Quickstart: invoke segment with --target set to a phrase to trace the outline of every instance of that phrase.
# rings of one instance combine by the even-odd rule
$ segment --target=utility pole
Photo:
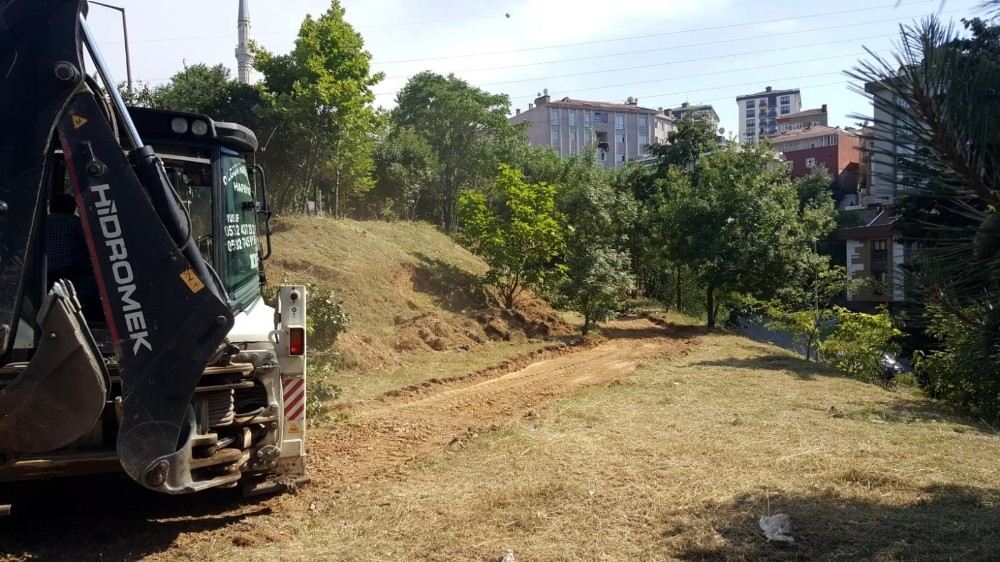
[[[819,269],[817,268],[813,286],[814,292],[814,326],[818,333],[820,321],[820,313],[818,289],[819,281]],[[814,254],[818,257],[818,239],[815,237],[812,238]],[[818,362],[819,359],[818,352],[818,339],[817,342],[817,348],[814,359]],[[810,351],[807,347],[807,360]]]
[[[130,95],[134,93],[129,41],[125,8],[90,0],[90,4],[104,7],[115,10],[120,12],[122,20],[123,31],[125,50],[126,69],[127,81],[127,90]],[[116,85],[106,85],[109,87],[116,87]]]

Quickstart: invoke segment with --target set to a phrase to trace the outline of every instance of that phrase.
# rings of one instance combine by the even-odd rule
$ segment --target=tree
[[[620,304],[636,287],[628,251],[628,235],[637,213],[636,205],[630,194],[613,189],[608,182],[608,175],[597,167],[593,160],[586,158],[571,162],[578,168],[569,173],[559,198],[559,206],[566,218],[566,279],[559,289],[567,305],[584,316],[583,333],[587,334],[593,324],[607,319],[620,308]]]
[[[438,171],[438,163],[432,148],[410,127],[396,127],[384,135],[376,144],[374,157],[375,161],[375,188],[369,198],[376,207],[376,214],[382,218],[400,218],[412,220],[415,216],[415,211],[420,199],[422,188],[434,180]]]
[[[128,105],[204,114],[215,120],[237,122],[256,130],[260,123],[257,111],[262,102],[260,92],[255,87],[240,83],[231,78],[229,69],[222,65],[209,66],[201,62],[188,66],[174,74],[166,84],[151,88],[146,84],[130,93],[123,91],[123,97]]]
[[[804,258],[798,275],[781,290],[776,298],[765,304],[763,308],[769,320],[769,326],[790,332],[796,340],[805,347],[805,359],[810,359],[813,351],[818,349],[823,330],[823,325],[834,318],[832,307],[835,300],[849,290],[858,290],[862,284],[859,280],[850,279],[845,267],[832,265],[828,256],[808,254]]]
[[[717,297],[724,293],[744,293],[759,298],[768,298],[789,281],[792,272],[809,250],[799,217],[797,193],[784,167],[775,161],[774,154],[765,146],[722,147],[700,158],[690,175],[673,168],[666,178],[668,198],[661,198],[658,212],[671,258],[692,268],[704,288],[708,327],[715,327],[719,303]]]
[[[263,89],[267,105],[261,112],[270,129],[268,135],[275,143],[264,156],[271,174],[275,203],[279,209],[303,208],[307,199],[317,199],[320,195],[329,211],[339,214],[341,201],[345,194],[363,193],[372,187],[374,141],[380,118],[373,108],[374,95],[370,89],[382,79],[382,73],[372,73],[370,67],[371,56],[364,48],[363,38],[345,20],[345,12],[338,0],[332,0],[329,9],[318,18],[306,17],[301,26],[293,49],[289,54],[277,55],[255,46],[255,67],[264,74]]]
[[[692,289],[691,277],[683,264],[671,258],[666,251],[674,234],[664,229],[660,210],[672,200],[670,175],[676,173],[689,173],[699,158],[718,148],[714,125],[706,119],[695,114],[688,114],[677,122],[677,128],[669,134],[667,143],[654,145],[649,149],[657,163],[655,167],[629,166],[615,173],[612,178],[612,184],[622,191],[629,191],[640,204],[639,213],[630,233],[630,255],[635,276],[645,294],[657,299],[669,306],[672,302],[678,310],[682,308],[683,296]]]
[[[526,144],[522,129],[509,124],[510,100],[506,94],[492,94],[472,86],[453,75],[444,76],[430,72],[421,72],[411,78],[397,96],[397,107],[390,113],[393,124],[399,127],[409,127],[431,147],[438,165],[436,177],[421,200],[429,207],[425,217],[434,219],[449,232],[455,227],[456,209],[459,193],[463,188],[485,186],[496,171],[498,164],[515,162],[517,153]]]
[[[489,194],[471,190],[464,191],[458,201],[458,213],[462,226],[462,238],[474,252],[482,257],[490,267],[485,278],[486,283],[496,289],[506,309],[513,309],[517,298],[525,288],[543,284],[562,269],[553,266],[553,260],[564,248],[564,237],[555,203],[555,188],[545,183],[529,184],[525,182],[522,173],[502,164]]]
[[[668,143],[653,145],[650,149],[651,154],[657,158],[658,170],[658,175],[662,177],[668,167],[673,166],[685,168],[691,166],[703,155],[718,147],[715,129],[713,123],[703,116],[693,113],[689,113],[676,122],[676,128],[668,134]]]
[[[803,228],[817,238],[822,238],[835,230],[837,219],[837,212],[831,189],[832,183],[832,177],[825,167],[821,165],[812,169],[810,173],[795,180],[795,185],[798,196],[800,214],[804,223]]]

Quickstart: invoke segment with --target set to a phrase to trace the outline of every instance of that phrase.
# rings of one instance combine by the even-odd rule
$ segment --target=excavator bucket
[[[85,45],[104,85],[115,85],[84,22],[85,0],[0,0],[0,121],[4,129],[0,141],[0,305],[0,351],[8,364],[17,324],[30,317],[36,344],[30,362],[9,386],[11,398],[0,397],[0,432],[0,452],[46,449],[67,440],[68,433],[33,446],[14,436],[17,432],[46,425],[45,414],[60,418],[48,427],[59,427],[91,417],[90,401],[101,389],[92,359],[103,360],[86,353],[86,344],[65,352],[62,362],[46,355],[45,324],[54,322],[51,298],[45,299],[44,255],[39,259],[38,245],[55,146],[61,149],[74,194],[105,323],[116,353],[107,359],[121,379],[121,398],[117,449],[122,468],[138,483],[160,492],[179,493],[197,490],[188,461],[193,433],[191,399],[206,366],[221,355],[234,320],[224,290],[192,241],[190,220],[153,150],[144,146],[117,92],[110,90],[111,108],[102,102],[95,81],[85,79],[82,50]],[[86,385],[86,399],[76,400],[65,385]],[[79,373],[87,363],[92,371],[66,383],[73,370]],[[82,325],[80,343],[89,341],[87,326]],[[70,335],[76,327],[72,322],[61,330]]]
[[[0,392],[0,450],[24,454],[48,452],[71,444],[92,428],[99,418],[107,399],[108,377],[96,345],[88,330],[72,285],[65,282],[57,282],[48,296],[37,320],[43,332],[35,358],[26,365],[12,365],[17,377]]]

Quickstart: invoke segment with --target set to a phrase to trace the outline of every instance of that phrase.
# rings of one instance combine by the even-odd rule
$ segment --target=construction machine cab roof
[[[242,153],[255,153],[259,145],[256,135],[248,127],[235,123],[216,121],[203,114],[135,107],[130,107],[129,112],[136,127],[147,141],[202,142],[209,142],[223,146]]]

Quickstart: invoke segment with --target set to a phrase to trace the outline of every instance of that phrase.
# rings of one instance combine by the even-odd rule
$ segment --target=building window
[[[594,112],[594,122],[597,123],[604,123],[604,124],[608,123],[608,112]]]
[[[754,109],[747,109],[746,113],[746,117],[749,118],[754,118],[756,115],[756,110]]]
[[[644,133],[640,133],[638,136],[638,143],[641,149],[645,149],[649,143],[649,139],[648,134]]]
[[[874,262],[885,262],[888,257],[888,241],[884,239],[872,241],[872,249],[871,260]]]
[[[550,125],[559,125],[560,121],[559,110],[558,108],[549,108]]]
[[[746,127],[755,127],[756,125],[756,120],[753,118],[749,118],[747,119],[746,120]]]
[[[623,154],[620,154],[618,158],[619,162],[626,162],[626,156],[623,152]]]
[[[747,100],[745,103],[745,107],[749,109],[754,107],[754,100]]]
[[[559,129],[552,129],[550,132],[550,145],[557,148],[560,144],[560,133]]]
[[[789,105],[790,103],[790,96],[786,95],[785,96],[781,96],[780,101],[781,105]]]
[[[615,129],[625,129],[625,120],[623,114],[615,114]]]
[[[599,150],[597,154],[598,156],[598,160],[603,162],[607,160],[607,152],[603,150]]]
[[[637,124],[639,128],[648,128],[648,116],[646,115],[640,115],[638,116],[637,117]]]
[[[626,140],[626,135],[623,133],[616,133],[615,138],[616,138],[616,142],[620,144],[625,144]]]
[[[585,112],[583,113],[584,121],[584,126],[587,127],[591,127],[591,113],[589,112]]]
[[[782,105],[780,110],[782,115],[790,114],[791,113],[790,108],[790,106],[786,105]]]
[[[814,157],[811,157],[807,158],[805,163],[806,167],[811,169],[816,167],[816,160]]]
[[[569,115],[568,119],[570,127],[574,127],[576,124],[576,110],[569,110]]]

